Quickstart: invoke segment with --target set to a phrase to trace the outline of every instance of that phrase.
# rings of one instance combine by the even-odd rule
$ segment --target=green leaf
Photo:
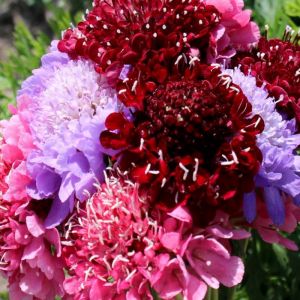
[[[286,268],[286,267],[289,263],[289,258],[287,252],[287,250],[281,246],[277,244],[273,244],[272,247],[273,250],[276,258],[278,262],[282,268]]]
[[[286,2],[284,6],[284,7],[286,14],[292,17],[300,17],[300,0],[291,0]]]

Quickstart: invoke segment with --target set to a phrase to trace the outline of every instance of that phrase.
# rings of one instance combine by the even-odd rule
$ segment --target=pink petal
[[[191,214],[187,211],[188,210],[182,207],[183,206],[178,206],[178,207],[168,214],[169,215],[178,220],[183,221],[181,222],[191,223],[192,219]]]
[[[23,257],[22,255],[22,260],[29,260],[34,259],[44,250],[44,246],[42,241],[39,237],[38,239],[33,239],[33,240],[24,250]]]
[[[34,237],[38,237],[44,233],[45,231],[41,221],[40,221],[36,215],[31,215],[33,216],[27,216],[26,219],[26,224],[29,231]]]
[[[55,249],[58,257],[62,256],[61,255],[61,247],[60,236],[56,228],[54,228],[46,231],[45,237],[51,244],[55,246]]]
[[[54,274],[55,270],[55,261],[49,252],[50,251],[44,251],[43,254],[39,255],[38,259],[37,260],[37,265],[49,280],[53,279]]]
[[[39,293],[41,291],[42,287],[42,282],[43,280],[39,277],[41,276],[39,272],[37,270],[28,268],[30,269],[26,270],[26,273],[20,281],[20,287],[23,292],[28,294],[31,295],[35,295]]]
[[[207,292],[207,285],[201,280],[197,277],[191,274],[189,274],[188,284],[186,289],[184,292],[184,300],[200,300],[204,299]]]
[[[172,259],[174,260],[169,261],[168,265],[166,266],[162,272],[160,277],[154,285],[154,290],[158,293],[161,298],[166,299],[173,299],[174,297],[182,292],[186,285],[186,279],[184,271],[182,270],[178,260],[176,259]]]
[[[24,225],[19,225],[16,230],[15,233],[15,238],[17,242],[23,245],[24,245],[28,244],[31,240],[31,236],[29,235],[27,227]]]
[[[236,45],[240,45],[243,48],[247,47],[249,44],[256,43],[258,40],[260,36],[260,31],[258,27],[254,22],[250,22],[248,25],[242,28],[231,33],[230,34],[231,42]]]
[[[216,7],[219,12],[225,15],[227,14],[225,13],[229,13],[233,11],[234,7],[232,4],[232,0],[221,0],[223,1],[217,0],[206,0],[206,4],[208,5],[212,5]]]
[[[163,234],[160,240],[163,246],[170,250],[174,252],[178,249],[181,237],[181,234],[177,232],[171,232]]]
[[[231,287],[241,282],[244,272],[244,266],[242,261],[239,257],[231,256],[225,247],[217,241],[213,239],[205,239],[201,236],[193,239],[190,244],[187,251],[187,257],[191,266],[198,275],[209,285],[214,288],[219,288],[219,282],[228,287]]]

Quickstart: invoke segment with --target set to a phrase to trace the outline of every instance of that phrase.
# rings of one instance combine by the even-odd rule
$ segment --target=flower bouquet
[[[219,286],[234,287],[242,281],[244,273],[243,259],[235,251],[235,243],[246,244],[255,231],[267,243],[277,243],[291,250],[298,250],[297,245],[286,237],[295,230],[300,217],[300,157],[297,152],[300,141],[299,127],[300,117],[300,36],[287,27],[282,39],[268,39],[268,28],[261,38],[257,24],[250,21],[251,11],[245,10],[243,0],[106,0],[94,0],[92,11],[87,11],[83,21],[64,32],[60,41],[53,41],[48,53],[41,59],[41,65],[23,84],[17,96],[17,105],[8,107],[12,115],[9,120],[1,121],[0,168],[0,234],[1,272],[7,278],[11,300],[54,300],[57,296],[67,300],[133,300],[168,299],[200,300],[213,295],[215,300]]]

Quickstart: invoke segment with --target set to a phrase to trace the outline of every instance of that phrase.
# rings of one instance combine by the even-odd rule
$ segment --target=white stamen
[[[186,180],[189,172],[189,171],[180,161],[179,166],[184,172],[183,179],[184,180]]]
[[[193,174],[193,181],[195,182],[197,180],[197,176],[199,165],[199,159],[197,158],[195,158],[195,166]]]
[[[165,178],[163,178],[161,186],[162,189],[164,187],[167,181],[167,179]]]
[[[134,82],[131,90],[132,92],[136,92],[136,89],[138,82],[136,79],[135,82]]]

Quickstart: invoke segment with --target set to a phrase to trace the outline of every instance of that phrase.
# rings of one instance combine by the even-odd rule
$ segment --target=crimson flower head
[[[59,44],[59,49],[74,58],[81,56],[90,59],[96,63],[96,69],[100,72],[106,72],[111,75],[127,64],[132,65],[141,72],[162,82],[168,74],[170,62],[172,65],[181,53],[189,54],[193,49],[201,49],[200,57],[205,58],[212,30],[220,22],[220,14],[214,6],[206,5],[199,0],[184,1],[180,0],[168,1],[157,0],[151,1],[113,0],[109,1],[94,1],[93,10],[87,15],[86,20],[80,23],[77,28],[68,30]]]
[[[193,61],[193,68],[189,62],[183,72],[174,73],[167,83],[159,85],[154,91],[146,94],[143,101],[143,110],[133,111],[134,121],[127,120],[124,115],[118,113],[112,114],[106,120],[107,131],[103,132],[101,136],[101,142],[105,147],[123,150],[117,160],[118,165],[131,179],[147,189],[148,196],[162,209],[168,209],[179,204],[186,204],[197,207],[200,211],[202,206],[208,204],[213,206],[221,204],[225,200],[240,200],[242,194],[253,189],[253,178],[259,170],[261,155],[256,145],[255,137],[263,128],[263,120],[258,116],[250,117],[252,106],[237,86],[233,85],[229,76],[223,76],[218,66],[207,66]]]
[[[283,40],[277,39],[268,39],[264,37],[261,38],[257,46],[250,52],[241,53],[234,58],[234,65],[240,65],[242,71],[246,74],[250,73],[256,77],[259,86],[265,85],[271,96],[275,97],[277,103],[277,107],[290,118],[296,117],[299,126],[300,118],[300,48],[299,43],[300,37],[299,33],[296,37],[292,37],[292,29],[288,27],[287,28],[284,35]]]

